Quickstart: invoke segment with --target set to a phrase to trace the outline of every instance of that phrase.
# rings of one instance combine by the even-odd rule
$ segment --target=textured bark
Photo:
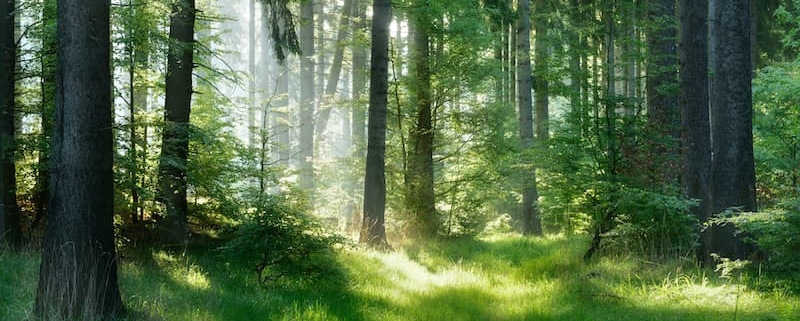
[[[533,19],[535,34],[535,54],[534,52],[535,63],[533,75],[533,88],[535,96],[535,103],[534,101],[535,113],[534,117],[537,143],[543,145],[549,138],[549,84],[548,75],[549,69],[548,64],[549,46],[547,38],[547,34],[548,26],[546,10],[547,2],[544,0],[535,0],[534,4],[535,12]]]
[[[414,126],[410,131],[410,138],[412,149],[406,173],[407,181],[405,202],[411,216],[413,234],[423,238],[430,238],[436,236],[440,224],[436,214],[433,175],[433,134],[431,88],[429,23],[430,19],[425,12],[428,8],[424,4],[412,14],[413,37],[410,49],[412,75],[413,79],[410,85],[410,89],[416,109],[416,118]]]
[[[194,26],[196,13],[194,0],[178,0],[173,4],[170,22],[170,40],[168,53],[165,101],[164,128],[162,136],[162,146],[159,165],[159,175],[161,194],[161,201],[166,205],[166,215],[162,223],[161,240],[168,243],[179,243],[184,242],[188,239],[187,204],[187,165],[190,123],[189,124],[191,106],[194,35]]]
[[[388,69],[389,25],[392,15],[391,0],[373,0],[373,7],[372,36],[370,74],[368,136],[367,154],[364,187],[364,211],[359,242],[374,247],[387,247],[384,221],[386,197],[385,164],[386,124],[388,91]]]
[[[15,119],[15,92],[16,44],[14,32],[15,28],[14,0],[0,0],[0,245],[4,242],[14,247],[20,246],[21,240],[20,217],[16,200],[15,147],[15,136],[16,132]]]
[[[679,81],[680,89],[679,104],[681,112],[681,132],[683,165],[682,172],[682,186],[685,196],[699,201],[699,205],[693,208],[693,212],[700,222],[705,222],[711,214],[711,138],[709,118],[707,20],[708,16],[708,1],[686,0],[681,0],[679,4],[680,12],[680,66]],[[704,232],[698,251],[698,259],[702,262],[709,256],[707,239]]]
[[[313,153],[314,149],[314,117],[315,111],[314,104],[315,90],[314,81],[314,63],[313,58],[315,53],[314,42],[314,1],[307,1],[302,4],[300,18],[302,22],[300,37],[300,42],[302,53],[301,59],[300,82],[300,99],[299,106],[300,110],[299,119],[300,123],[299,146],[298,154],[299,160],[299,178],[298,183],[301,188],[309,193],[313,191],[314,185]]]
[[[124,311],[118,287],[113,221],[114,200],[112,119],[109,20],[109,2],[100,0],[75,0],[58,2],[58,40],[56,114],[52,156],[50,214],[44,239],[39,281],[36,297],[35,314],[40,318],[61,320],[110,319]]]
[[[738,207],[744,211],[756,211],[754,156],[753,151],[751,70],[750,47],[750,0],[730,0],[718,2],[713,13],[716,35],[712,44],[715,53],[714,66],[715,74],[712,109],[711,113],[712,125],[712,212],[717,213],[731,207]],[[711,227],[710,251],[724,257],[737,258],[746,258],[748,250],[732,225],[722,227]]]
[[[523,169],[520,174],[522,178],[522,203],[521,216],[523,233],[527,235],[539,235],[543,233],[538,210],[538,193],[536,185],[536,170],[530,156],[534,141],[533,126],[532,86],[531,82],[532,74],[530,56],[530,0],[520,0],[518,4],[519,17],[516,38],[517,65],[516,72],[516,82],[518,87],[517,96],[521,144]]]
[[[647,110],[649,131],[655,136],[651,143],[653,176],[651,180],[653,184],[657,186],[675,184],[679,182],[679,167],[680,111],[678,106],[677,89],[677,35],[675,13],[675,0],[658,0],[648,2],[648,35],[649,59],[647,63],[647,81],[646,85],[647,99]]]

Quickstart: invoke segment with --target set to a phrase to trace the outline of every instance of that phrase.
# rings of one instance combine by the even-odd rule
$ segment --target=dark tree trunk
[[[706,221],[711,213],[711,136],[709,118],[708,65],[708,45],[707,41],[708,27],[707,23],[708,13],[708,1],[681,0],[679,5],[680,11],[680,68],[679,79],[680,89],[679,104],[681,112],[681,131],[683,164],[682,175],[682,186],[685,196],[700,202],[692,211],[701,223]],[[702,263],[710,256],[706,234],[704,232],[698,253],[698,258]]]
[[[159,165],[159,174],[161,194],[161,201],[166,205],[166,214],[162,224],[161,236],[164,242],[171,243],[182,243],[188,239],[187,166],[190,124],[190,116],[192,87],[193,52],[194,44],[195,0],[179,0],[174,3],[170,20],[170,28],[165,99],[165,122],[162,137],[162,146]]]
[[[537,143],[543,146],[549,138],[549,95],[548,64],[549,46],[547,38],[548,23],[547,18],[547,2],[544,0],[535,0],[535,12],[533,19],[535,34],[535,63],[533,75],[533,88],[535,96],[535,126]]]
[[[112,319],[123,311],[117,280],[117,260],[115,250],[113,219],[114,200],[113,153],[109,20],[109,2],[100,0],[58,1],[58,45],[56,118],[53,141],[50,214],[45,235],[35,307],[35,314],[40,318],[66,320]],[[87,22],[91,22],[93,27],[87,28]]]
[[[538,192],[536,186],[536,170],[529,154],[534,144],[533,124],[532,87],[531,81],[532,75],[530,56],[530,0],[520,0],[518,6],[519,20],[516,38],[518,43],[516,48],[517,56],[516,80],[518,88],[518,101],[521,148],[523,154],[522,161],[523,165],[521,174],[522,180],[522,202],[521,217],[523,234],[530,235],[539,235],[543,233],[538,210]]]
[[[15,248],[21,244],[21,238],[20,217],[16,200],[15,147],[15,136],[16,132],[15,119],[16,47],[15,34],[15,0],[0,0],[0,245],[4,242]]]
[[[646,86],[648,123],[651,134],[655,136],[652,142],[653,163],[651,164],[653,171],[652,183],[656,186],[670,185],[679,183],[679,166],[680,111],[678,107],[677,91],[677,35],[675,13],[675,0],[658,0],[648,2],[648,36],[649,58],[647,68],[647,81]]]
[[[713,13],[716,35],[712,44],[715,53],[714,64],[715,75],[711,116],[712,122],[712,192],[712,213],[718,213],[732,207],[737,207],[744,211],[756,211],[754,156],[753,151],[751,70],[750,47],[750,0],[729,0],[718,2]],[[748,250],[740,236],[736,236],[734,226],[728,225],[724,227],[713,226],[710,230],[710,251],[724,257],[737,258],[746,258]]]
[[[300,38],[300,42],[302,53],[301,59],[300,82],[300,100],[299,104],[300,112],[299,118],[300,123],[299,148],[298,152],[299,162],[299,179],[298,181],[300,188],[309,193],[313,193],[314,185],[313,153],[314,149],[314,116],[315,112],[314,103],[315,92],[314,79],[314,56],[315,52],[314,43],[314,1],[307,1],[302,4],[300,18],[302,22]]]
[[[436,236],[440,224],[436,215],[433,176],[433,141],[434,137],[432,119],[431,78],[429,61],[430,53],[429,33],[428,35],[430,17],[424,12],[429,9],[426,5],[422,4],[412,14],[412,31],[413,37],[410,49],[412,75],[413,79],[410,85],[410,89],[416,109],[416,117],[415,124],[410,131],[410,138],[413,149],[406,172],[407,182],[405,203],[411,215],[413,234],[422,238],[430,238]]]
[[[391,0],[373,0],[372,41],[370,75],[368,137],[364,192],[364,211],[360,239],[360,243],[379,248],[388,246],[385,230],[384,222],[386,195],[385,168],[385,150],[387,121],[388,77],[388,68],[389,26],[392,16]]]

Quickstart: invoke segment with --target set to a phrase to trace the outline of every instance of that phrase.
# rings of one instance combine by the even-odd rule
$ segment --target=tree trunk
[[[248,33],[249,38],[248,47],[248,68],[249,72],[248,79],[248,92],[249,96],[247,113],[248,129],[248,143],[250,148],[254,148],[256,145],[256,133],[257,129],[256,124],[256,59],[255,51],[256,41],[256,26],[255,22],[256,18],[256,0],[249,0]]]
[[[392,17],[391,0],[373,0],[372,41],[370,75],[368,137],[367,154],[364,189],[364,211],[360,239],[360,243],[379,248],[388,247],[385,230],[384,222],[386,195],[385,168],[385,157],[387,102],[388,97],[389,27]]]
[[[0,0],[0,245],[4,242],[15,248],[21,244],[21,238],[20,217],[16,200],[15,145],[15,136],[16,132],[15,119],[16,47],[15,34],[15,0]]]
[[[41,129],[42,133],[39,143],[36,173],[36,182],[34,188],[35,217],[31,227],[38,227],[47,214],[47,203],[49,198],[51,141],[52,139],[55,106],[56,44],[56,0],[44,0],[42,10],[42,23],[46,31],[42,31],[42,53],[40,57],[41,69],[40,88],[42,96],[39,106],[39,112],[41,120]]]
[[[646,82],[648,123],[650,133],[655,136],[650,147],[654,156],[652,166],[654,176],[651,183],[655,186],[661,186],[679,183],[679,167],[680,111],[678,107],[677,90],[677,48],[676,44],[677,32],[675,25],[675,0],[658,0],[648,2],[648,17],[649,22],[648,35],[649,58],[647,68],[647,84]]]
[[[535,0],[535,13],[533,19],[535,31],[535,66],[533,76],[533,86],[535,97],[535,118],[536,137],[537,143],[544,145],[549,138],[549,84],[548,75],[549,69],[548,65],[549,47],[547,37],[548,24],[547,19],[547,2],[544,0]]]
[[[366,124],[367,118],[365,104],[361,102],[367,82],[367,75],[365,71],[367,67],[367,56],[366,45],[362,43],[361,36],[368,33],[366,22],[366,4],[364,0],[353,0],[352,9],[352,15],[355,19],[353,27],[352,66],[352,111],[351,124],[352,146],[351,153],[354,160],[359,160],[359,162],[365,158],[366,134]],[[361,210],[356,207],[363,203],[362,199],[363,195],[359,187],[363,183],[355,174],[351,180],[350,189],[349,207],[353,210],[349,213],[346,213],[349,217],[348,223],[350,228],[348,230],[357,230],[360,223],[359,219]]]
[[[314,149],[314,115],[315,111],[314,104],[314,56],[315,52],[314,43],[314,1],[305,1],[302,6],[300,18],[302,21],[300,40],[302,54],[301,59],[300,82],[300,124],[299,147],[298,153],[299,161],[299,179],[298,181],[300,188],[309,193],[313,193],[314,185],[313,153]]]
[[[708,1],[686,0],[680,0],[679,6],[680,10],[680,68],[679,79],[680,89],[679,104],[681,112],[681,130],[683,167],[682,176],[682,186],[684,194],[687,198],[699,200],[699,205],[693,208],[693,212],[701,223],[705,222],[711,214],[711,137],[709,117],[708,68],[708,46],[707,41],[708,27],[707,23],[708,15]],[[704,262],[709,256],[707,233],[703,233],[697,255],[700,262]]]
[[[190,116],[192,88],[193,51],[194,44],[195,0],[178,0],[173,5],[170,21],[169,49],[167,68],[164,126],[162,137],[162,146],[159,167],[159,175],[162,201],[166,207],[166,215],[162,223],[163,229],[162,233],[163,241],[170,243],[179,243],[188,241],[187,202],[187,164],[190,126],[189,120]]]
[[[520,174],[522,178],[522,230],[524,235],[539,235],[543,233],[538,210],[538,192],[536,186],[536,170],[530,156],[534,144],[533,128],[533,110],[531,92],[532,86],[531,82],[532,76],[530,56],[530,0],[520,0],[518,4],[519,19],[516,39],[517,65],[516,76],[520,132],[523,169]]]
[[[436,214],[433,175],[433,136],[431,86],[429,35],[428,34],[430,17],[426,12],[427,7],[423,4],[412,13],[413,35],[410,54],[411,58],[412,78],[410,89],[416,108],[416,119],[414,127],[410,130],[410,138],[413,148],[406,174],[408,178],[405,203],[411,215],[412,227],[415,235],[424,238],[436,237],[440,225]]]
[[[114,212],[113,141],[112,127],[109,16],[109,2],[97,0],[76,0],[58,2],[58,57],[56,123],[53,140],[50,215],[43,244],[43,251],[34,313],[38,318],[65,320],[113,319],[124,311],[118,287],[113,221]],[[86,22],[92,22],[93,28],[86,28]]]
[[[715,74],[712,109],[711,114],[712,142],[712,213],[718,213],[732,207],[737,207],[744,211],[756,211],[754,156],[753,151],[751,70],[750,47],[750,0],[729,0],[717,3],[713,13],[714,17],[716,36],[712,44],[715,53],[714,64]],[[713,226],[710,230],[710,251],[724,257],[746,259],[748,250],[733,226],[729,225],[723,227]]]

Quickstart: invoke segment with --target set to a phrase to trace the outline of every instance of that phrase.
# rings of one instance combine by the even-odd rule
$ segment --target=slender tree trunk
[[[535,95],[535,116],[534,114],[537,143],[544,145],[549,138],[549,83],[548,76],[549,68],[548,64],[549,48],[547,37],[548,24],[547,19],[547,1],[543,0],[535,0],[534,4],[535,12],[533,19],[535,32],[535,66],[533,76],[533,87]]]
[[[529,154],[532,150],[534,142],[533,125],[533,110],[531,92],[532,86],[531,82],[532,76],[530,56],[530,0],[519,0],[518,5],[518,12],[519,16],[517,33],[516,37],[517,41],[517,72],[516,76],[520,132],[523,169],[521,174],[522,180],[522,215],[521,215],[523,234],[530,235],[540,235],[543,233],[538,210],[538,193],[536,185],[536,170]]]
[[[413,38],[411,46],[411,62],[413,79],[410,88],[416,108],[416,119],[414,127],[409,131],[413,149],[408,167],[406,171],[408,182],[405,203],[411,214],[411,218],[416,235],[423,238],[431,238],[437,235],[440,224],[436,213],[433,176],[433,142],[434,136],[432,118],[431,83],[430,62],[429,15],[425,13],[427,6],[423,4],[412,14]]]
[[[756,211],[754,156],[753,151],[751,70],[750,47],[750,0],[729,0],[718,3],[713,14],[717,34],[712,45],[716,54],[714,61],[715,76],[711,116],[712,126],[712,212],[717,213],[732,207],[738,207],[744,211]],[[746,259],[749,250],[732,225],[722,227],[715,226],[711,228],[711,252],[725,257]]]
[[[314,103],[315,96],[314,89],[314,56],[315,52],[314,43],[314,1],[307,1],[302,4],[300,18],[302,21],[300,40],[302,54],[301,59],[300,82],[300,124],[299,147],[298,153],[299,161],[299,178],[298,182],[301,189],[313,194],[314,186],[314,173],[313,162],[314,140],[314,116],[315,112]]]
[[[680,68],[679,79],[680,89],[679,104],[681,112],[681,130],[683,166],[682,175],[682,185],[685,196],[699,201],[698,206],[693,208],[693,212],[701,223],[705,222],[711,215],[711,139],[709,116],[707,21],[708,17],[708,1],[680,0]],[[709,257],[708,234],[703,232],[698,253],[698,261],[707,263]]]
[[[35,217],[31,227],[38,227],[47,214],[47,205],[49,197],[51,140],[53,128],[55,106],[56,44],[56,0],[44,0],[42,10],[42,23],[46,31],[42,31],[42,53],[40,57],[41,68],[40,87],[42,97],[39,106],[42,136],[39,142],[36,181],[34,188],[35,198]]]
[[[364,196],[364,212],[360,239],[360,243],[375,247],[383,248],[388,247],[385,230],[384,222],[386,195],[385,168],[385,156],[387,103],[388,95],[389,27],[392,17],[391,0],[373,0],[372,41],[370,75],[368,138]]]
[[[166,207],[166,215],[162,224],[164,241],[171,243],[188,241],[187,164],[189,139],[192,86],[193,53],[194,42],[195,0],[177,0],[173,5],[170,21],[170,39],[167,69],[165,105],[165,125],[162,136],[162,146],[159,167],[159,175],[162,201]]]
[[[21,238],[20,217],[16,200],[15,143],[16,128],[15,123],[15,105],[16,61],[15,16],[15,0],[0,0],[0,245],[4,242],[16,248],[21,244]]]
[[[249,38],[248,47],[248,68],[249,72],[248,79],[248,94],[249,94],[247,115],[248,125],[248,143],[251,148],[256,147],[256,133],[257,129],[256,124],[256,58],[255,50],[256,42],[256,26],[255,22],[256,18],[256,0],[249,0],[249,14],[248,19],[249,24],[248,33]]]
[[[367,67],[367,52],[366,47],[361,36],[368,33],[366,19],[366,1],[362,0],[353,0],[352,11],[352,15],[355,20],[353,26],[352,67],[352,111],[351,124],[352,146],[351,152],[354,160],[361,160],[365,159],[366,136],[366,125],[367,117],[365,105],[362,101],[367,81],[367,75],[365,71]],[[363,186],[363,182],[356,176],[352,177],[350,187],[350,195],[349,202],[352,209],[348,223],[350,227],[348,230],[358,230],[358,224],[360,224],[361,211],[359,207],[363,203],[362,199],[363,195],[359,185]]]
[[[38,318],[65,320],[113,319],[124,311],[118,287],[113,221],[114,207],[113,151],[109,19],[110,2],[100,0],[76,0],[58,2],[58,57],[56,123],[53,140],[53,164],[50,206],[50,216],[45,237],[34,313]],[[85,28],[88,21],[93,23],[94,28]]]

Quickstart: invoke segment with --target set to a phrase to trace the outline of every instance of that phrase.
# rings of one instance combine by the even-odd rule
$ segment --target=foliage
[[[295,206],[288,205],[286,201],[276,196],[262,196],[253,203],[250,212],[245,214],[242,222],[234,228],[233,237],[222,249],[233,261],[242,262],[257,272],[259,281],[263,284],[277,281],[283,278],[313,280],[318,280],[331,275],[333,270],[333,256],[337,245],[345,243],[342,237],[330,233],[313,218]]]

